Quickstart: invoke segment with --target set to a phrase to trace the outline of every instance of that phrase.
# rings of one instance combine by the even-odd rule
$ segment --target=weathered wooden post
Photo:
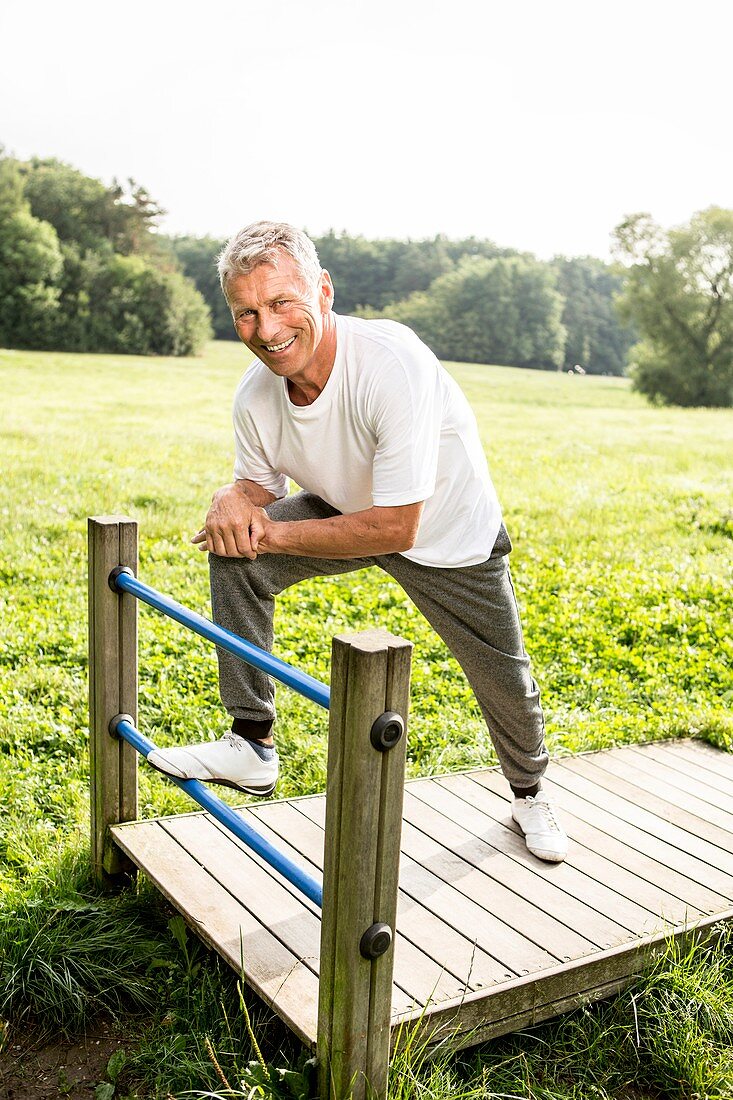
[[[318,1040],[319,1094],[325,1100],[384,1100],[387,1091],[395,921],[396,915],[408,712],[411,644],[380,629],[351,636],[338,636],[333,639],[325,837],[324,894],[321,941]]]
[[[119,714],[128,714],[137,722],[137,601],[131,596],[114,592],[109,583],[110,574],[117,566],[126,566],[137,572],[137,522],[122,516],[101,516],[88,519],[89,577],[89,691],[90,725],[91,852],[95,876],[100,883],[109,885],[122,875],[131,872],[132,866],[107,836],[108,825],[136,819],[137,815],[137,753],[129,744],[110,735],[109,722]]]

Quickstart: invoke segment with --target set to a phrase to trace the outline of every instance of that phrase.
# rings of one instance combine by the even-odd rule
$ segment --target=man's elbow
[[[376,508],[370,518],[372,530],[382,532],[379,539],[381,553],[402,553],[411,549],[416,543],[420,525],[423,507],[423,502],[413,505],[396,507],[392,509],[386,509]]]
[[[402,553],[412,549],[416,542],[419,528],[419,519],[416,523],[402,524],[395,533],[394,540],[395,545],[391,552]]]

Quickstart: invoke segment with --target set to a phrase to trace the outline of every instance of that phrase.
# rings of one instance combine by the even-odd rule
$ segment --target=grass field
[[[173,922],[148,890],[110,901],[96,896],[87,881],[86,516],[120,511],[141,521],[141,577],[190,606],[207,611],[206,559],[187,541],[203,519],[211,491],[231,477],[231,393],[248,359],[236,344],[216,343],[201,360],[167,360],[0,352],[0,609],[0,1017],[6,1021],[6,1051],[19,1026],[79,1027],[99,1008],[115,1015],[134,1011],[134,1035],[123,1080],[141,1098],[215,1087],[219,1079],[204,1042],[208,1034],[226,1073],[248,1076],[253,1095],[276,1095],[274,1079],[226,1051],[251,1049],[234,982]],[[543,690],[551,748],[563,752],[692,733],[733,748],[733,412],[653,409],[631,392],[625,380],[545,374],[506,368],[450,365],[473,404],[514,545],[513,570],[535,674]],[[723,1053],[733,1037],[733,998],[728,947],[710,956],[674,959],[647,980],[642,1022],[633,995],[524,1036],[482,1048],[459,1061],[402,1067],[394,1076],[393,1096],[733,1096],[733,1069]],[[279,602],[277,653],[327,680],[331,634],[381,624],[415,642],[409,768],[414,775],[495,761],[474,701],[451,658],[392,581],[374,573],[301,585]],[[213,654],[204,642],[151,612],[140,612],[140,727],[161,744],[223,731]],[[323,713],[283,691],[279,695],[283,796],[324,788],[325,726]],[[672,1057],[673,1039],[654,1025],[653,1005],[692,1003],[683,1064]],[[141,768],[141,807],[144,815],[189,808],[182,794]],[[255,1033],[268,1059],[297,1067],[297,1050],[251,1005]],[[283,1095],[297,1095],[298,1074],[277,1086]],[[131,938],[121,949],[120,928]]]

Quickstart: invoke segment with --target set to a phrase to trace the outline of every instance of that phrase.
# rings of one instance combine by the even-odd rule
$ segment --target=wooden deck
[[[628,982],[651,952],[669,936],[733,918],[733,757],[695,739],[630,747],[562,759],[550,766],[546,784],[559,806],[572,843],[564,865],[545,864],[530,856],[510,816],[507,784],[495,769],[411,781],[406,785],[393,994],[393,1027],[412,1020],[436,1039],[449,1035],[457,1046],[505,1033],[615,992]],[[191,926],[235,968],[306,1044],[315,1045],[318,996],[320,916],[318,909],[203,812],[113,826],[115,841],[183,914]],[[255,826],[310,872],[322,868],[325,797],[316,796],[256,804],[241,811]]]

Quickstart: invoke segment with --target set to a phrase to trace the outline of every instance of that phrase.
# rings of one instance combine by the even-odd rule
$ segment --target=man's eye
[[[280,300],[276,301],[275,305],[279,307],[283,307],[286,306],[290,304],[290,300]]]

